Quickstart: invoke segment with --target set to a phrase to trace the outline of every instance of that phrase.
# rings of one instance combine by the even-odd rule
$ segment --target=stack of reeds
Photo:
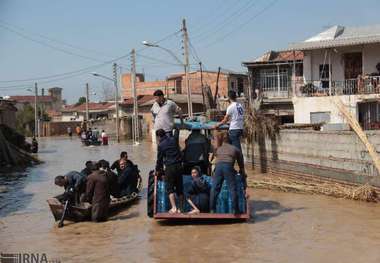
[[[316,176],[284,175],[271,175],[264,175],[259,177],[249,178],[247,182],[248,187],[281,191],[288,192],[315,194],[325,195],[340,198],[350,199],[371,202],[375,202],[380,201],[378,196],[379,192],[379,189],[373,187],[368,184],[364,185],[358,185],[337,181],[327,179]]]

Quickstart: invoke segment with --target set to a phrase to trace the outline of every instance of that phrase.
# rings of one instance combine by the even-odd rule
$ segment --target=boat
[[[239,208],[242,212],[238,214],[230,213],[232,207],[228,189],[227,188],[226,182],[224,182],[216,204],[216,211],[213,213],[207,213],[189,214],[190,207],[185,200],[184,213],[168,213],[169,206],[168,196],[165,191],[165,182],[162,175],[156,175],[153,170],[149,172],[148,181],[147,210],[148,217],[158,220],[169,220],[178,221],[183,220],[222,221],[246,221],[250,219],[249,200],[245,193],[243,185],[243,177],[237,173],[236,179]],[[202,130],[206,136],[210,136],[212,130],[216,122],[185,121],[185,123],[181,124],[176,120],[176,125],[182,129],[192,130],[193,129],[198,129]],[[191,175],[183,174],[183,187],[185,190],[187,184],[191,181]],[[202,175],[207,182],[211,185],[211,176],[207,174]],[[228,129],[228,126],[224,125],[220,129]]]
[[[133,192],[132,194],[118,198],[111,198],[109,209],[110,213],[114,213],[130,205],[140,198],[139,192],[140,193],[142,189],[142,180],[140,174],[139,176],[137,186],[137,192]],[[86,221],[91,220],[91,212],[92,206],[88,203],[82,203],[82,204],[71,206],[68,209],[65,215],[65,220],[76,222]],[[56,196],[47,200],[47,202],[54,217],[55,221],[59,221],[61,219],[64,208],[64,203],[60,202]]]
[[[85,146],[99,146],[103,143],[99,140],[95,141],[91,140],[82,140],[82,144]]]

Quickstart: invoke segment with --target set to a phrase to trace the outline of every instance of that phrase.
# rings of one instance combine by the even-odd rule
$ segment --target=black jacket
[[[176,138],[172,136],[164,136],[158,146],[157,156],[156,169],[157,170],[162,170],[163,166],[163,165],[168,166],[168,165],[177,164],[182,162],[182,157],[180,149]]]

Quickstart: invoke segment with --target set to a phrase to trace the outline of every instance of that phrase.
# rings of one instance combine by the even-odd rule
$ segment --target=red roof
[[[278,52],[274,51],[270,51],[265,53],[265,54],[258,58],[253,61],[245,62],[242,63],[245,64],[261,64],[266,63],[283,62],[297,60],[303,60],[304,56],[304,53],[300,51],[295,51],[293,55],[293,51],[282,51]]]
[[[149,101],[153,100],[155,97],[152,95],[142,95],[138,96],[138,104],[140,105]],[[124,99],[123,103],[120,105],[125,106],[133,105],[133,98],[126,98],[128,99]]]
[[[89,106],[89,110],[108,110],[112,105],[113,107],[114,103],[108,102],[99,102],[101,103],[90,102],[88,106]],[[65,106],[64,111],[85,111],[86,109],[86,103],[82,103],[84,104],[77,105],[73,104],[74,105],[69,105]]]
[[[29,96],[10,96],[10,99],[20,103],[34,103],[35,99],[35,96],[31,95],[27,95]],[[51,102],[53,101],[53,97],[49,96],[37,96],[37,97],[38,102]]]

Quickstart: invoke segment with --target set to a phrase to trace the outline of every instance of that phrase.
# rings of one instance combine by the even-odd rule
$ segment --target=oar
[[[62,215],[62,216],[58,224],[58,228],[60,228],[64,226],[64,220],[67,210],[68,210],[69,200],[66,200],[65,203],[64,209]]]

